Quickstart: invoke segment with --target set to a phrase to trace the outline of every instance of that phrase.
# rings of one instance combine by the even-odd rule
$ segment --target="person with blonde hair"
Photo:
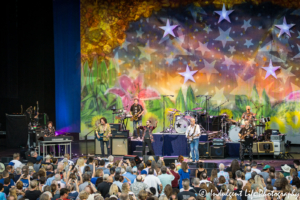
[[[9,196],[10,196],[14,197],[15,200],[17,200],[18,196],[17,198],[17,190],[14,186],[14,188],[10,188],[9,191]]]
[[[81,200],[87,200],[89,196],[89,192],[88,194],[87,192],[83,190],[84,191],[80,192],[78,198]]]
[[[79,157],[81,158],[78,158],[76,168],[77,166],[78,170],[80,170],[83,175],[84,169],[84,168],[86,165],[85,161],[83,157]]]
[[[265,184],[264,185],[264,181],[263,177],[262,179],[260,175],[256,175],[254,179],[255,180],[255,184],[260,188],[258,189],[264,190]]]
[[[114,195],[116,195],[117,197],[119,190],[119,189],[117,185],[115,184],[113,184],[110,186],[109,193],[108,192],[109,196]]]
[[[40,196],[39,200],[51,200],[52,196],[53,195],[49,192],[45,192]],[[50,195],[51,195],[51,196],[50,197]]]

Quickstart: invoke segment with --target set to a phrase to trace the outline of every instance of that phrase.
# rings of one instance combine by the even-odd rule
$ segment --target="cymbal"
[[[200,107],[196,107],[196,108],[191,109],[194,110],[199,110],[204,109]]]

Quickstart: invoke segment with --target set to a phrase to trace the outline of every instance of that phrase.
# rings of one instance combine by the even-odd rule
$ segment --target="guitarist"
[[[242,165],[244,162],[244,154],[246,149],[248,150],[250,162],[251,164],[253,157],[252,149],[253,143],[253,138],[256,133],[255,134],[255,129],[252,127],[250,127],[250,123],[249,121],[245,121],[245,127],[240,130],[239,134],[240,140],[241,138],[240,147],[240,157]]]
[[[136,138],[140,137],[139,129],[137,129],[137,125],[138,127],[142,125],[142,115],[144,112],[144,111],[143,107],[139,104],[138,103],[138,98],[134,98],[134,103],[131,107],[130,110],[130,114],[133,116],[137,116],[137,120],[134,120],[133,118],[133,127],[134,131],[133,135],[133,139],[138,139]]]
[[[143,144],[143,155],[145,155],[145,150],[146,144],[148,145],[149,149],[149,150],[151,153],[151,155],[155,155],[155,154],[152,147],[152,143],[154,142],[154,138],[153,137],[152,132],[157,126],[158,121],[156,121],[155,126],[149,126],[151,125],[151,121],[149,119],[146,123],[146,126],[140,126],[139,129],[143,130],[142,138]]]
[[[198,163],[199,159],[199,153],[198,149],[199,141],[200,134],[201,134],[199,125],[197,124],[195,124],[195,120],[196,119],[192,118],[190,119],[191,123],[188,127],[186,131],[186,136],[188,140],[189,143],[190,141],[190,149],[192,156],[192,158],[193,162],[197,161]]]
[[[96,129],[96,136],[98,141],[100,141],[100,145],[101,149],[102,157],[105,157],[104,144],[106,144],[108,157],[110,154],[110,146],[109,137],[111,137],[111,130],[110,126],[107,122],[107,119],[104,117],[103,116],[100,120],[100,123]]]

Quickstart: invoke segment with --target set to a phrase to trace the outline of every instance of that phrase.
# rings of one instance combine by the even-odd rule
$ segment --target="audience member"
[[[223,163],[222,162],[219,166],[219,170],[220,170],[217,175],[218,175],[218,179],[220,176],[224,176],[226,181],[225,183],[228,184],[229,180],[229,176],[228,172],[223,171],[225,170],[225,167]]]

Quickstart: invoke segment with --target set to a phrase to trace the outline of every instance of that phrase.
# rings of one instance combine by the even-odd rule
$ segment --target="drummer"
[[[246,106],[246,112],[244,112],[242,116],[242,120],[247,121],[249,121],[250,125],[253,125],[254,120],[255,116],[255,114],[251,112],[250,113],[251,107],[249,106],[250,105]]]

